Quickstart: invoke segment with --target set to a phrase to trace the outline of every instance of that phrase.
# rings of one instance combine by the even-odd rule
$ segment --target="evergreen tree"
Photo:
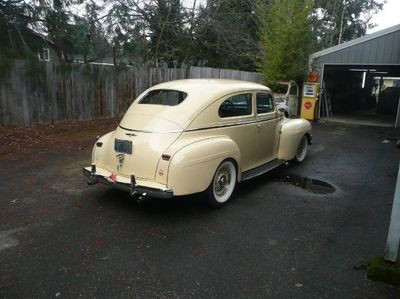
[[[213,0],[208,0],[205,6],[200,7],[195,29],[196,31],[195,41],[196,49],[195,57],[197,60],[204,61],[210,66],[246,70],[255,70],[254,57],[259,51],[258,45],[257,24],[257,20],[255,12],[255,2],[247,0],[233,0],[229,1]]]
[[[375,25],[370,22],[373,15],[383,8],[383,3],[379,2],[376,0],[315,0],[315,8],[312,14],[313,30],[315,49],[318,50],[325,48],[360,37],[366,34],[367,29],[371,28]]]
[[[260,36],[262,50],[259,64],[259,68],[267,84],[274,81],[281,80],[302,80],[306,73],[307,69],[307,64],[311,38],[311,22],[309,17],[312,10],[312,0],[273,0],[267,5],[259,1],[258,9]]]

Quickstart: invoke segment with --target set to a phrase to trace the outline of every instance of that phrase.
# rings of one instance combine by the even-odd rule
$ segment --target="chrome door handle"
[[[257,128],[261,128],[262,125],[258,124],[257,127]]]

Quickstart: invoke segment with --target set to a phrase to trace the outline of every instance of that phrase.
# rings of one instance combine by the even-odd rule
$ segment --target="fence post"
[[[384,259],[391,262],[396,262],[397,258],[398,251],[400,238],[400,163],[397,178],[393,203],[392,207],[391,218],[390,222],[388,235],[387,242]]]

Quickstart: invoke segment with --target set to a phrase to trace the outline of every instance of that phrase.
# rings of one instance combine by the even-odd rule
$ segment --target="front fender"
[[[278,151],[278,159],[286,160],[287,161],[292,160],[295,156],[301,140],[303,136],[309,134],[311,137],[311,126],[310,122],[304,119],[298,118],[300,119],[288,119],[284,121],[280,130],[280,135]]]
[[[240,151],[236,143],[232,140],[226,137],[213,137],[191,143],[183,147],[176,152],[171,159],[169,166],[167,184],[168,188],[172,189],[175,195],[182,195],[195,193],[205,191],[210,184],[217,168],[222,161],[229,158],[234,160],[237,165],[238,175],[240,172]]]

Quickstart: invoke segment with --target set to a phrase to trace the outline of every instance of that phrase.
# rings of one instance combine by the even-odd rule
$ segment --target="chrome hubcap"
[[[224,167],[220,168],[216,176],[215,175],[214,185],[215,193],[219,196],[223,196],[229,189],[230,184],[231,180],[230,170],[228,168]]]

